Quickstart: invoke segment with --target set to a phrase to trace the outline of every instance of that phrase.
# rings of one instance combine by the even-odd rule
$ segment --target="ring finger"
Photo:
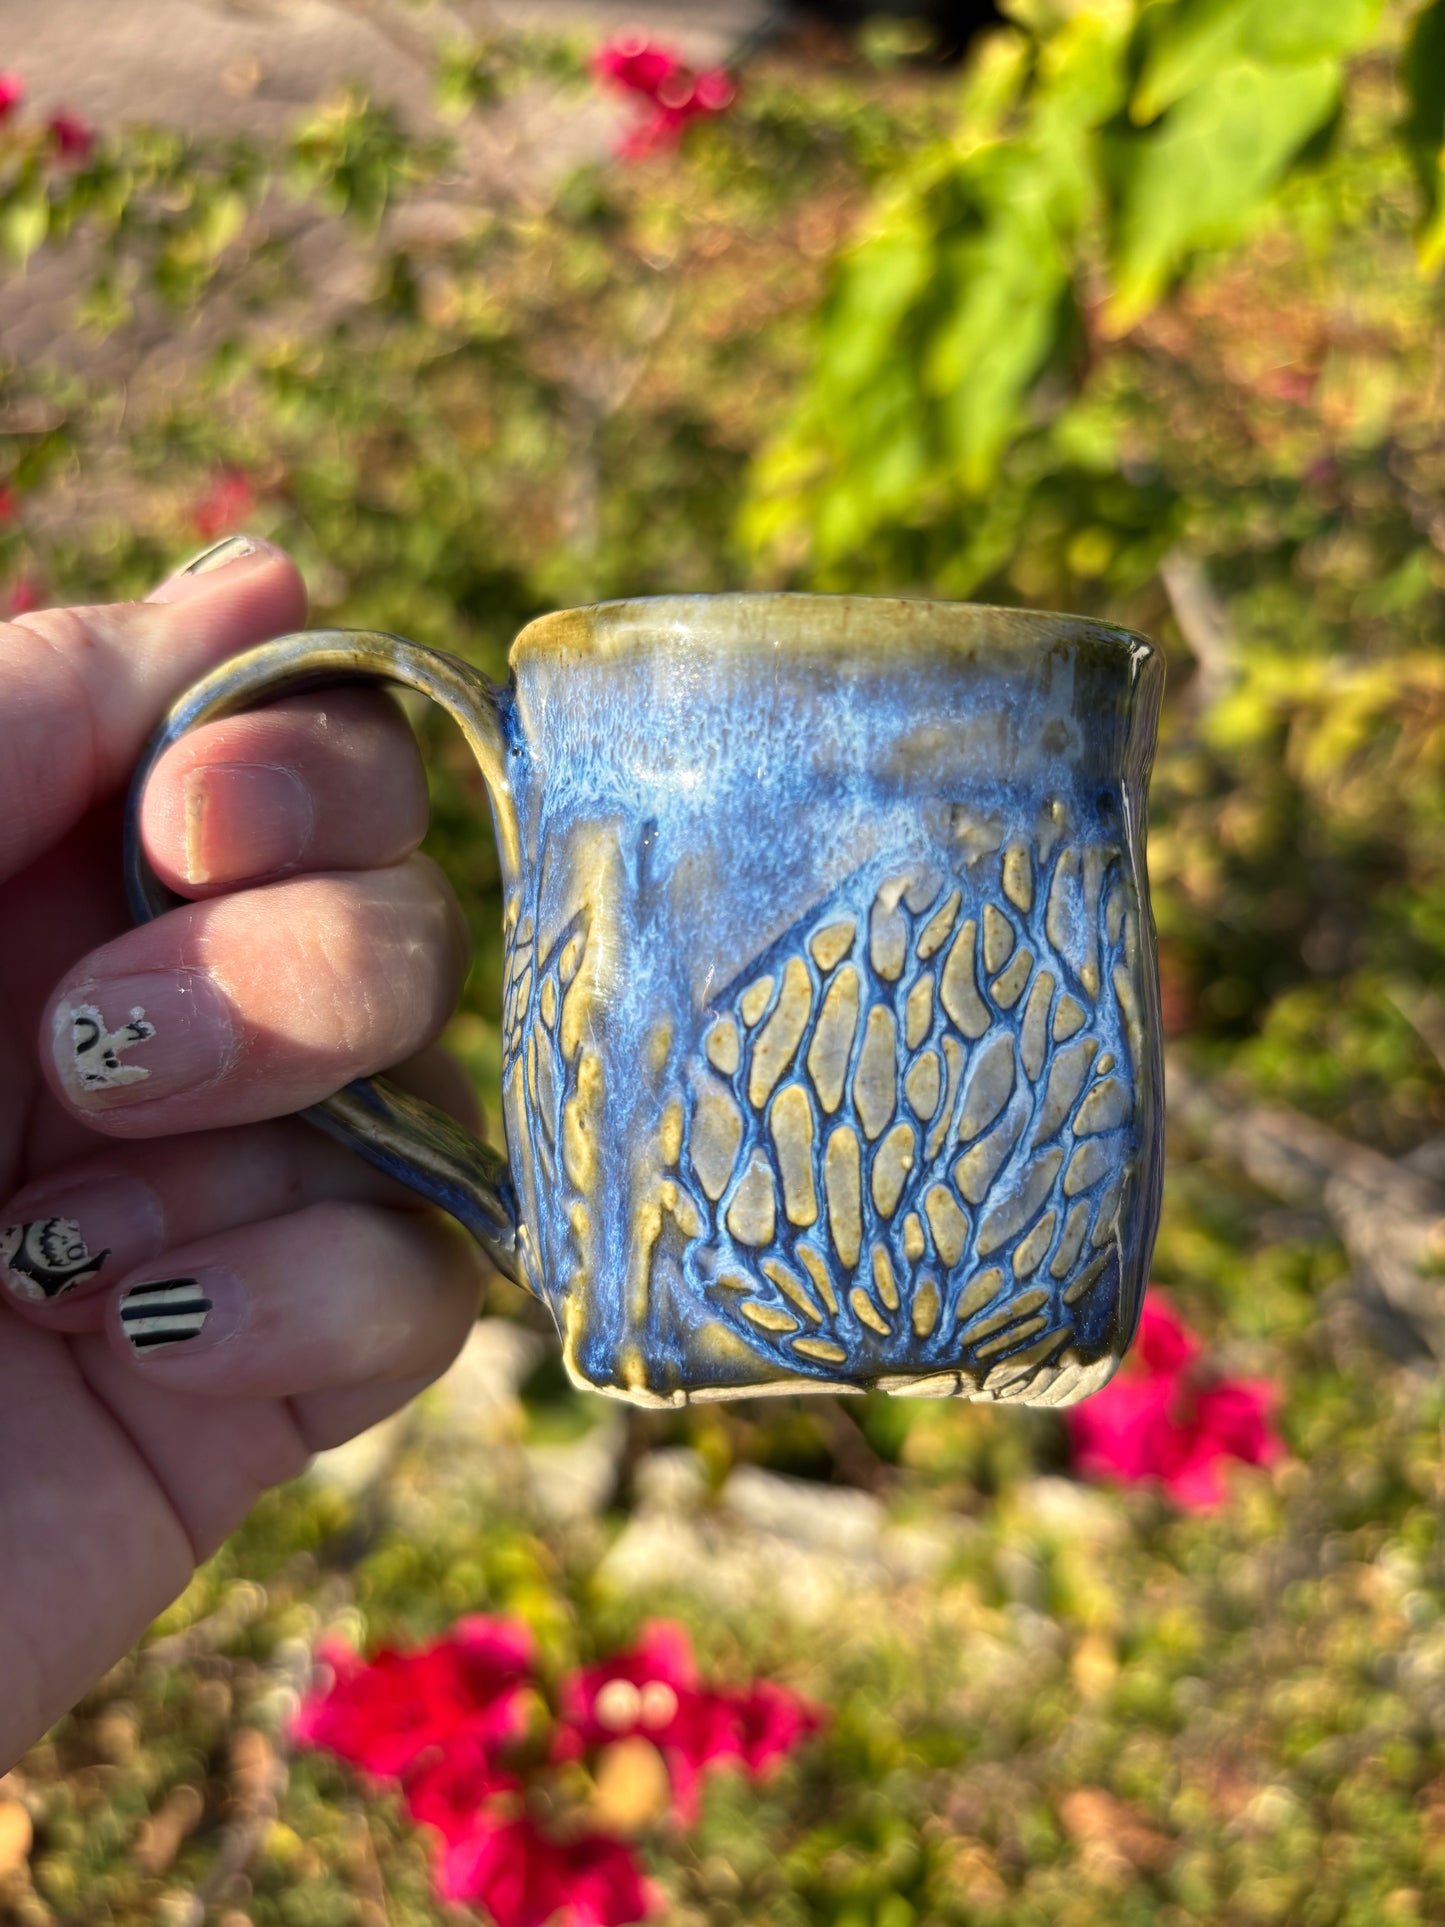
[[[231,1398],[284,1398],[370,1385],[414,1384],[441,1373],[457,1351],[477,1313],[483,1270],[477,1249],[461,1230],[433,1212],[404,1213],[366,1204],[324,1202],[288,1215],[197,1240],[167,1253],[163,1272],[147,1266],[124,1281],[108,1303],[108,1329],[113,1349],[132,1369],[178,1390]]]
[[[24,1316],[50,1330],[71,1334],[100,1328],[105,1297],[122,1276],[200,1238],[286,1214],[326,1199],[419,1208],[416,1196],[304,1122],[285,1119],[206,1134],[112,1146],[28,1184],[0,1209],[0,1294]],[[474,1096],[456,1061],[435,1047],[394,1071],[398,1083],[478,1127]]]

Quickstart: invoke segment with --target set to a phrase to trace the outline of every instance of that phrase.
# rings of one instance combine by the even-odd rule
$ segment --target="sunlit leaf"
[[[10,200],[0,211],[0,242],[5,252],[23,265],[44,242],[50,227],[50,206],[42,189]]]
[[[1146,50],[1140,76],[1130,101],[1130,118],[1137,124],[1146,124],[1193,89],[1214,76],[1220,68],[1238,57],[1249,0],[1183,0],[1182,4],[1157,7],[1144,13],[1139,34]]]
[[[1290,161],[1336,110],[1342,80],[1338,61],[1323,58],[1297,67],[1273,68],[1249,59],[1235,62],[1185,98],[1148,133],[1123,137],[1114,157],[1119,196],[1114,245],[1115,291],[1105,319],[1110,332],[1123,333],[1153,305],[1192,249],[1231,242],[1248,232]]]
[[[1139,39],[1145,51],[1139,80],[1130,101],[1130,118],[1137,124],[1148,124],[1177,101],[1213,80],[1222,70],[1241,58],[1288,65],[1347,55],[1367,43],[1379,22],[1381,0],[1179,0],[1145,9],[1140,20]]]
[[[1434,0],[1417,16],[1401,60],[1400,74],[1409,106],[1402,131],[1423,191],[1425,207],[1419,238],[1421,269],[1434,276],[1445,263],[1445,0]]]

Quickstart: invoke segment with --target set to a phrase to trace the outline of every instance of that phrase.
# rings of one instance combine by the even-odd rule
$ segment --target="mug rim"
[[[782,644],[826,657],[858,652],[907,650],[970,654],[981,650],[1022,653],[1055,643],[1087,643],[1118,656],[1119,666],[1137,672],[1161,654],[1158,644],[1138,632],[1085,615],[943,599],[786,591],[726,591],[611,599],[543,614],[524,625],[509,648],[510,668],[548,656],[564,661],[620,656],[644,645],[706,640],[710,646],[740,650],[772,650]]]

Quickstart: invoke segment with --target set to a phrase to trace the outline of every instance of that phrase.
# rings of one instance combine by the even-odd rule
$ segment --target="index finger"
[[[171,701],[209,668],[246,647],[305,622],[305,589],[295,564],[276,546],[252,537],[229,537],[194,559],[144,602],[31,612],[0,629],[0,879],[20,871],[69,831],[93,806],[122,787],[145,742]]]

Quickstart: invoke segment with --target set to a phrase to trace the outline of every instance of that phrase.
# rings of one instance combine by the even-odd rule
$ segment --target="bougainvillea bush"
[[[624,1837],[644,1819],[696,1825],[701,1776],[726,1765],[757,1780],[821,1726],[819,1714],[784,1688],[761,1680],[740,1691],[699,1681],[685,1630],[665,1623],[646,1628],[635,1646],[559,1678],[554,1712],[542,1699],[535,1638],[523,1623],[476,1617],[459,1621],[441,1641],[409,1654],[385,1650],[368,1663],[341,1645],[318,1649],[323,1682],[305,1698],[291,1729],[294,1740],[346,1760],[375,1784],[394,1783],[413,1819],[436,1835],[434,1884],[441,1899],[479,1905],[501,1927],[542,1927],[556,1915],[562,1927],[621,1927],[659,1910],[662,1903]],[[619,1814],[607,1795],[622,1776],[647,1803]],[[546,1826],[529,1809],[528,1794],[551,1818]]]
[[[451,9],[406,8],[404,42],[435,70],[436,121],[417,126],[353,87],[306,104],[285,139],[203,136],[40,111],[0,34],[0,301],[30,299],[27,263],[68,267],[44,355],[0,364],[0,606],[142,593],[189,549],[241,525],[288,544],[309,576],[315,620],[398,629],[503,673],[508,638],[541,609],[622,593],[767,585],[935,593],[1101,613],[1159,637],[1171,672],[1150,811],[1172,1107],[1164,1219],[1140,1345],[1112,1387],[1071,1416],[868,1397],[624,1413],[570,1391],[532,1309],[500,1283],[459,1372],[404,1420],[266,1502],[149,1637],[0,1787],[0,1919],[24,1927],[403,1927],[655,1917],[695,1927],[1044,1927],[1362,1927],[1445,1918],[1445,1559],[1441,1558],[1440,1219],[1445,1213],[1445,280],[1445,3],[1009,0],[1006,22],[947,67],[906,22],[758,37],[726,62],[637,36],[459,38]],[[482,796],[459,748],[427,717],[435,849],[473,914],[478,961],[452,1037],[496,1117],[499,902]]]

